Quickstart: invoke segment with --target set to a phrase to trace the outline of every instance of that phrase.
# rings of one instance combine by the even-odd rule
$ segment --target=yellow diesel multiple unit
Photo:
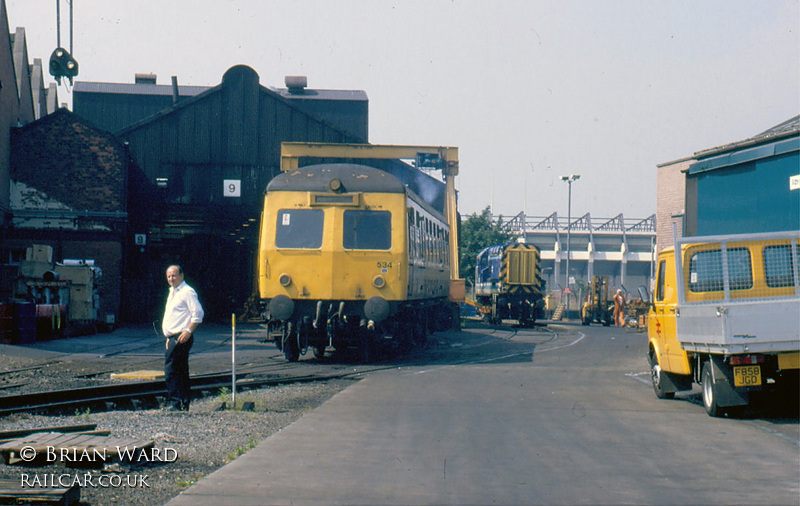
[[[424,343],[429,329],[447,326],[452,313],[448,298],[450,286],[449,229],[445,217],[426,204],[393,175],[372,167],[350,164],[323,164],[292,169],[277,176],[268,185],[264,200],[259,241],[258,278],[260,295],[267,308],[268,335],[291,362],[298,360],[300,353],[311,347],[317,357],[322,357],[329,346],[339,349],[356,347],[368,359],[377,342],[393,341],[400,346]]]

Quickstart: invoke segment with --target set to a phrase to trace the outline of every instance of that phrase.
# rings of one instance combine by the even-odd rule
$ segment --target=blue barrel
[[[31,344],[36,342],[36,304],[25,302],[23,303],[14,303],[13,320],[13,344]]]

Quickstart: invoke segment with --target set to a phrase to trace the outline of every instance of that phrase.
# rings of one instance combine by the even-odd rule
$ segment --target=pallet
[[[122,461],[137,460],[141,457],[143,452],[154,448],[154,441],[111,437],[105,432],[97,432],[64,434],[57,432],[41,432],[32,434],[0,444],[0,453],[7,465],[47,465],[59,462],[69,467],[90,468],[100,468],[106,465]]]
[[[553,314],[552,319],[552,320],[557,321],[562,319],[563,312],[565,308],[565,304],[561,302],[556,308]]]
[[[66,506],[77,504],[80,500],[80,486],[76,483],[68,488],[45,488],[23,487],[23,483],[21,479],[0,479],[0,504],[53,505]]]

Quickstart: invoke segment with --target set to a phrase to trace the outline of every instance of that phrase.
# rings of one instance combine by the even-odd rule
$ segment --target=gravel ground
[[[0,464],[0,477],[22,481],[24,473],[29,484],[37,479],[46,480],[49,475],[66,475],[69,480],[89,474],[97,486],[82,487],[80,505],[122,504],[129,505],[162,505],[198,480],[237,457],[261,441],[285,427],[351,384],[354,380],[331,380],[323,382],[285,385],[237,393],[237,407],[247,400],[256,404],[253,411],[230,410],[216,411],[222,400],[230,403],[230,395],[224,391],[215,396],[194,400],[188,413],[172,412],[155,409],[128,411],[93,412],[86,410],[60,415],[16,414],[0,418],[0,431],[64,425],[97,424],[97,430],[109,430],[111,437],[153,440],[162,455],[178,457],[172,462],[150,462],[111,464],[100,470],[75,469],[57,463],[44,468]],[[14,379],[6,379],[5,383],[23,380],[28,382],[58,384],[59,388],[96,385],[97,379],[87,379],[84,385],[73,384],[75,372],[84,369],[90,373],[103,370],[103,364],[95,362],[56,364],[18,373]],[[0,361],[0,371],[7,371],[40,365],[41,361],[3,357]],[[121,483],[121,486],[108,486],[109,483]],[[9,389],[9,393],[17,393],[18,389]],[[65,383],[59,385],[60,377]]]

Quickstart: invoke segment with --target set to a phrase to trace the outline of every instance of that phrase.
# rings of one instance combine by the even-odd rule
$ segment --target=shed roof
[[[800,114],[749,139],[695,153],[699,161],[691,165],[688,170],[689,175],[766,158],[800,150]]]
[[[316,89],[304,89],[303,93],[290,93],[287,88],[281,88],[269,87],[270,90],[289,100],[312,100],[359,101],[367,101],[368,99],[366,92],[361,90],[338,90]]]
[[[141,95],[171,96],[173,89],[172,85],[161,85],[145,83],[118,83],[96,82],[86,82],[76,81],[73,90],[74,92],[95,93]],[[178,85],[179,94],[183,96],[195,96],[211,88],[208,86],[190,86]]]
[[[750,138],[716,147],[699,151],[695,153],[695,157],[699,159],[719,155],[724,153],[771,142],[788,137],[800,135],[800,114],[784,122],[769,129]]]

